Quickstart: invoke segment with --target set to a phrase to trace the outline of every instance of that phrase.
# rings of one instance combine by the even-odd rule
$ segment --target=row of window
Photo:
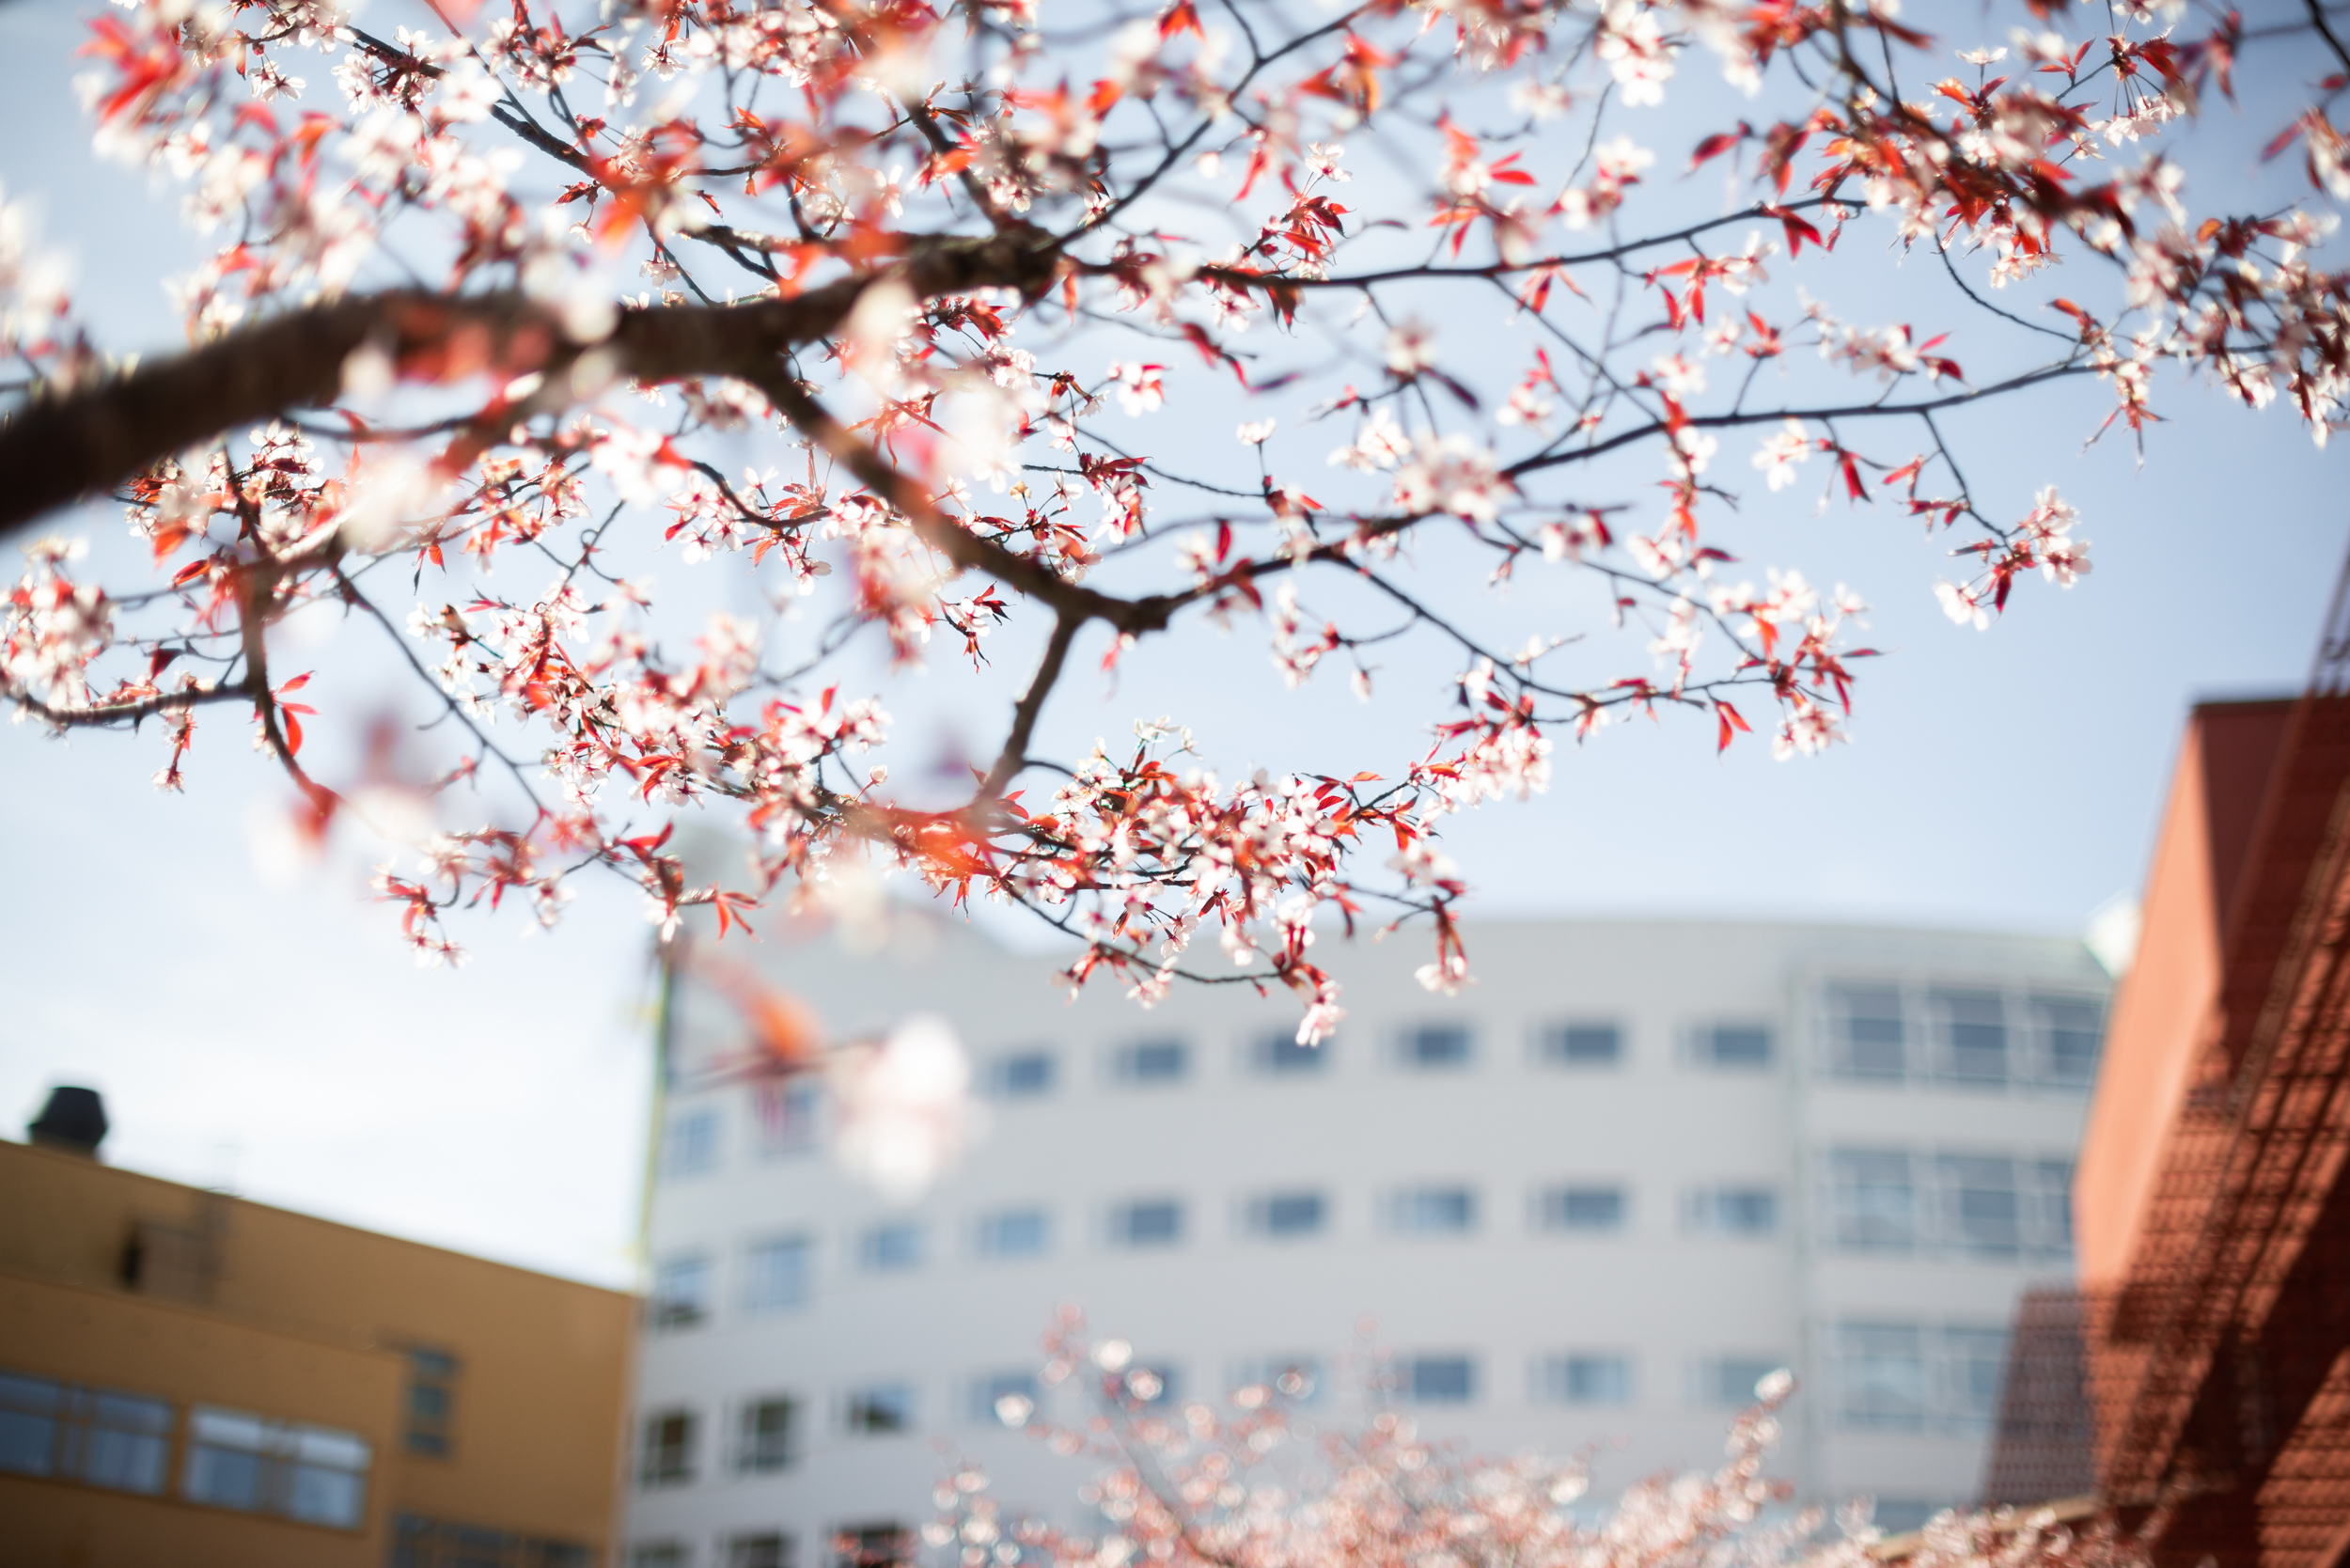
[[[361,1521],[371,1452],[367,1441],[350,1433],[205,1405],[191,1408],[182,1432],[173,1404],[161,1399],[16,1373],[0,1373],[0,1471],[149,1496],[166,1494],[175,1438],[182,1450],[176,1496],[190,1502],[354,1529]]]
[[[916,1560],[915,1532],[893,1521],[850,1524],[832,1533],[829,1560],[833,1568],[906,1568]],[[799,1558],[797,1537],[782,1529],[752,1529],[717,1537],[713,1561],[716,1568],[797,1568]],[[688,1544],[674,1540],[637,1542],[629,1552],[629,1568],[692,1568],[693,1555]]]
[[[1842,1077],[1888,1083],[1918,1082],[1991,1089],[2020,1086],[2082,1090],[2092,1085],[2099,1058],[2103,1023],[2100,1004],[2078,997],[1946,987],[1841,984],[1828,987],[1824,996],[1829,1071]]]
[[[2002,1261],[2028,1256],[2053,1259],[2070,1255],[2073,1240],[2070,1196],[2075,1167],[2069,1159],[2022,1159],[1962,1152],[1925,1153],[1904,1150],[1840,1148],[1830,1152],[1827,1171],[1830,1240],[1845,1250],[1907,1255],[1942,1254]]]
[[[2083,1090],[2093,1081],[2104,1026],[2100,1003],[2077,996],[1939,986],[1838,983],[1821,993],[1825,1072],[1851,1081],[1946,1086],[1993,1090],[2015,1088]],[[757,1152],[763,1157],[786,1157],[814,1149],[821,1137],[822,1092],[812,1080],[760,1085],[753,1096]],[[1606,1069],[1626,1060],[1628,1030],[1621,1021],[1594,1018],[1546,1023],[1530,1031],[1529,1053],[1537,1063],[1561,1068]],[[1768,1068],[1777,1055],[1772,1029],[1761,1022],[1731,1020],[1694,1025],[1681,1034],[1680,1056],[1696,1066],[1731,1071]],[[1386,1054],[1393,1064],[1415,1071],[1466,1070],[1480,1056],[1479,1031],[1467,1022],[1445,1021],[1405,1027],[1388,1039]],[[1108,1054],[1104,1073],[1111,1083],[1136,1089],[1177,1087],[1196,1075],[1198,1053],[1184,1039],[1165,1038],[1132,1042]],[[722,1165],[724,1118],[718,1105],[682,1108],[664,1132],[663,1169],[672,1179],[709,1173]],[[982,1066],[982,1091],[1004,1102],[1041,1099],[1056,1093],[1064,1076],[1062,1052],[1040,1046],[1005,1051]],[[1303,1046],[1287,1031],[1266,1034],[1243,1053],[1251,1071],[1275,1076],[1310,1076],[1325,1072],[1340,1044]]]
[[[786,1470],[803,1455],[807,1409],[802,1401],[781,1394],[744,1400],[719,1423],[716,1451],[704,1453],[709,1440],[702,1413],[687,1407],[667,1407],[643,1417],[635,1471],[640,1487],[657,1489],[689,1484],[707,1470],[720,1475],[752,1476]],[[1540,1404],[1623,1407],[1641,1401],[1637,1360],[1630,1355],[1604,1349],[1539,1355],[1527,1365],[1526,1396]],[[1396,1403],[1434,1406],[1468,1404],[1484,1397],[1482,1362],[1476,1355],[1438,1352],[1399,1356],[1373,1369],[1371,1388]],[[884,1381],[845,1389],[832,1403],[832,1428],[845,1439],[912,1435],[920,1428],[920,1395],[910,1382]],[[1785,1363],[1780,1356],[1733,1353],[1690,1362],[1683,1381],[1688,1403],[1704,1408],[1735,1408],[1753,1402],[1758,1383]],[[1045,1394],[1035,1372],[1022,1369],[978,1374],[964,1383],[958,1403],[964,1419],[978,1426],[1024,1426],[1037,1410]],[[1290,1404],[1309,1405],[1322,1397],[1324,1363],[1310,1355],[1277,1355],[1251,1359],[1230,1369],[1230,1392],[1252,1388]],[[1184,1369],[1173,1362],[1137,1360],[1120,1372],[1123,1395],[1145,1407],[1169,1406],[1186,1397]]]
[[[1627,1027],[1614,1019],[1588,1019],[1545,1023],[1529,1031],[1529,1056],[1537,1064],[1567,1068],[1603,1068],[1620,1065],[1626,1056]],[[1397,1030],[1386,1042],[1384,1056],[1392,1066],[1414,1071],[1461,1070],[1473,1066],[1480,1051],[1476,1027],[1458,1020],[1420,1024]],[[1135,1088],[1174,1086],[1191,1079],[1198,1063],[1190,1043],[1176,1037],[1132,1042],[1109,1053],[1103,1065],[1106,1082]],[[1683,1056],[1696,1064],[1722,1067],[1767,1066],[1774,1053],[1770,1027],[1756,1022],[1712,1022],[1692,1027],[1684,1035]],[[1003,1052],[989,1062],[982,1076],[984,1090],[997,1099],[1015,1100],[1050,1096],[1062,1077],[1062,1055],[1049,1047],[1038,1046]],[[1324,1072],[1342,1044],[1302,1045],[1289,1030],[1261,1036],[1243,1052],[1244,1066],[1256,1074],[1308,1076]]]
[[[818,1248],[812,1236],[794,1234],[756,1239],[741,1249],[736,1288],[740,1309],[753,1316],[796,1309],[807,1302],[813,1289]],[[1624,1231],[1632,1219],[1632,1194],[1623,1184],[1592,1182],[1546,1185],[1529,1196],[1526,1223],[1538,1233],[1601,1235]],[[1389,1233],[1410,1236],[1468,1235],[1480,1228],[1483,1204],[1478,1188],[1465,1184],[1431,1183],[1399,1188],[1381,1197],[1378,1220]],[[1680,1197],[1681,1225],[1691,1233],[1751,1237],[1772,1235],[1779,1225],[1779,1194],[1767,1184],[1730,1184],[1691,1189]],[[1243,1200],[1233,1218],[1240,1234],[1274,1242],[1299,1242],[1327,1233],[1335,1224],[1336,1200],[1322,1188],[1267,1190]],[[691,1327],[715,1315],[719,1262],[705,1251],[666,1257],[656,1267],[649,1321],[657,1328]],[[1122,1249],[1145,1250],[1183,1245],[1193,1228],[1190,1206],[1178,1196],[1152,1196],[1115,1202],[1102,1216],[1098,1234],[1104,1245]],[[983,1260],[1016,1260],[1043,1256],[1055,1247],[1056,1215],[1044,1206],[1017,1206],[978,1215],[969,1224],[969,1250]],[[919,1270],[932,1254],[932,1227],[918,1219],[894,1218],[868,1227],[854,1237],[854,1266],[870,1275]]]
[[[389,1568],[590,1568],[597,1560],[587,1545],[568,1541],[523,1535],[501,1529],[432,1518],[401,1510],[394,1515]]]
[[[1846,1251],[2011,1261],[2064,1258],[2072,1251],[2071,1161],[1968,1152],[1841,1148],[1829,1152],[1825,1171],[1825,1242]],[[740,1252],[735,1288],[740,1310],[753,1316],[796,1309],[811,1297],[817,1268],[818,1243],[806,1233],[755,1239]],[[1544,1185],[1528,1196],[1525,1223],[1535,1233],[1599,1236],[1623,1232],[1633,1222],[1633,1193],[1622,1184],[1590,1181]],[[1774,1235],[1782,1224],[1781,1196],[1767,1183],[1726,1183],[1684,1190],[1676,1204],[1680,1228],[1691,1234],[1753,1238]],[[1473,1184],[1437,1182],[1393,1188],[1377,1201],[1377,1218],[1385,1231],[1401,1236],[1465,1236],[1484,1222],[1484,1196]],[[1336,1223],[1337,1200],[1326,1189],[1304,1185],[1252,1194],[1236,1206],[1232,1222],[1239,1234],[1276,1243],[1302,1242],[1328,1233]],[[656,1268],[649,1322],[657,1328],[686,1328],[711,1320],[718,1307],[719,1260],[703,1250],[664,1258]],[[1195,1230],[1191,1206],[1178,1195],[1152,1195],[1114,1202],[1101,1216],[1096,1233],[1103,1245],[1131,1251],[1180,1247]],[[1057,1214],[1045,1206],[1016,1205],[978,1215],[967,1224],[967,1248],[981,1260],[1009,1261],[1042,1257],[1056,1247]],[[933,1226],[918,1218],[898,1217],[872,1224],[853,1238],[852,1266],[870,1276],[921,1270],[933,1260]]]

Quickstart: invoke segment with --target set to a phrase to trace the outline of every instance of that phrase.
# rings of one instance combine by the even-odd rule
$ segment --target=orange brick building
[[[103,1112],[62,1090],[26,1145],[0,1143],[0,1568],[592,1568],[606,1561],[614,1538],[634,1309],[633,1297],[110,1168],[94,1158]]]
[[[2081,1381],[2095,1491],[2129,1523],[2151,1527],[2162,1568],[2340,1568],[2350,1560],[2350,699],[2327,682],[2299,699],[2199,706],[2182,749],[2145,893],[2138,956],[2117,996],[2074,1190],[2081,1296],[2073,1317],[2044,1302],[2046,1320],[2086,1349]],[[2013,1368],[2008,1425],[2025,1404]],[[2019,1493],[2027,1480],[1991,1483]]]

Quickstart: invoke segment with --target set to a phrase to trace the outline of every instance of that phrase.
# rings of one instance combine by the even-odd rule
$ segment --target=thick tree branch
[[[920,298],[996,286],[1039,294],[1052,282],[1058,258],[1038,229],[1016,228],[982,238],[948,237],[919,240],[906,259],[791,296],[727,306],[668,306],[623,311],[608,339],[591,344],[572,339],[554,307],[517,292],[448,296],[410,290],[354,296],[278,316],[188,352],[58,396],[39,397],[0,423],[0,537],[80,496],[116,487],[161,460],[227,430],[299,408],[323,406],[341,394],[346,362],[371,344],[400,367],[450,379],[494,368],[509,375],[566,369],[593,349],[609,355],[608,369],[650,383],[709,374],[753,380],[771,369],[779,353],[838,331],[867,286],[886,276],[901,280]]]

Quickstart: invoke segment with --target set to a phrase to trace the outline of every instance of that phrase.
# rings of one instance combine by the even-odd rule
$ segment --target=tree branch
[[[997,798],[1026,763],[1026,751],[1046,698],[1058,682],[1073,638],[1084,620],[1065,613],[1057,619],[1048,644],[1033,680],[1015,706],[1013,721],[1002,749],[976,793],[975,804],[983,808]]]
[[[0,422],[0,538],[79,496],[117,486],[161,460],[227,430],[302,407],[325,406],[340,395],[345,364],[362,346],[376,345],[395,362],[451,379],[494,366],[510,375],[566,370],[592,349],[609,354],[612,370],[649,383],[717,373],[750,380],[771,370],[779,353],[836,332],[868,286],[887,276],[902,282],[920,298],[998,286],[1042,294],[1059,266],[1058,253],[1042,231],[1023,226],[984,237],[922,238],[904,259],[786,298],[712,306],[667,306],[622,311],[610,337],[600,343],[577,342],[565,332],[557,311],[517,291],[449,296],[405,290],[346,298],[277,316],[198,348],[62,395],[39,397]]]

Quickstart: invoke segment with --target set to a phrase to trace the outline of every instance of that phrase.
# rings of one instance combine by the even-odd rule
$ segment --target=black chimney
[[[109,1126],[100,1092],[86,1087],[55,1087],[41,1114],[27,1126],[32,1142],[38,1146],[94,1158]]]

